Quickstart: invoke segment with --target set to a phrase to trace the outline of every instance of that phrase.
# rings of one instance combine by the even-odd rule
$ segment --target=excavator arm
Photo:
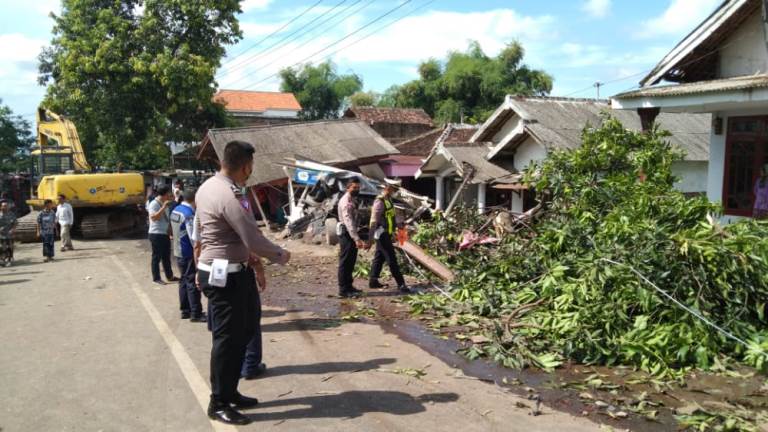
[[[47,155],[59,155],[63,156],[70,155],[72,159],[72,164],[75,172],[91,172],[91,167],[87,161],[77,130],[73,122],[66,118],[46,109],[40,108],[37,113],[37,140],[38,148],[32,152],[32,156],[44,157]]]

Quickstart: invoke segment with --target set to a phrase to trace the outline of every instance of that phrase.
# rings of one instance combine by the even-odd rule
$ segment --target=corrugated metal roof
[[[423,109],[405,108],[371,107],[351,107],[345,112],[344,117],[349,118],[355,118],[366,121],[372,124],[379,123],[408,124],[420,124],[432,126],[433,122],[431,118]]]
[[[236,90],[221,90],[214,95],[214,100],[225,105],[226,111],[247,112],[263,112],[269,110],[293,110],[298,111],[302,109],[300,104],[292,93],[271,92]]]
[[[490,183],[499,182],[503,183],[510,180],[514,173],[507,170],[485,159],[491,147],[488,143],[468,143],[456,143],[444,144],[442,147],[444,152],[448,154],[450,158],[454,160],[459,170],[464,174],[462,165],[467,164],[471,166],[475,169],[475,174],[470,183]]]
[[[582,130],[588,125],[599,127],[604,119],[603,113],[607,113],[616,118],[628,129],[638,131],[642,129],[639,115],[635,111],[619,110],[612,110],[607,101],[599,100],[535,97],[512,97],[507,100],[509,109],[524,119],[526,131],[548,149],[573,149],[581,145]],[[672,145],[686,152],[685,160],[694,161],[707,161],[709,157],[709,149],[711,114],[661,113],[657,118],[660,127],[673,133],[668,139]],[[498,116],[500,122],[505,122],[510,119],[506,116]]]
[[[253,172],[247,184],[252,185],[278,180],[287,177],[279,164],[285,162],[285,158],[298,158],[311,160],[329,165],[338,165],[400,153],[396,149],[366,124],[360,121],[322,121],[316,122],[260,127],[211,129],[205,139],[210,140],[220,160],[225,146],[231,140],[240,140],[250,143],[255,149]]]
[[[652,97],[684,96],[688,95],[734,91],[768,87],[768,75],[764,74],[735,77],[681,84],[664,85],[652,87],[648,87],[622,93],[613,97],[616,99],[627,99]]]

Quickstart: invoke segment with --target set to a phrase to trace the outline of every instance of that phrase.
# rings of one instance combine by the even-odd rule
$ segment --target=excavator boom
[[[60,158],[71,157],[72,165],[70,169],[79,172],[91,172],[91,167],[87,161],[77,130],[72,121],[49,110],[40,108],[37,113],[37,140],[38,148],[31,152],[33,156],[40,157],[42,163],[40,168],[41,174],[47,174],[45,157],[54,156]],[[55,165],[62,166],[60,161]]]

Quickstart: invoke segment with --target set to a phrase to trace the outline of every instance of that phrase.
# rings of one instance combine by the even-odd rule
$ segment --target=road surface
[[[177,285],[158,286],[151,283],[147,240],[75,241],[76,252],[57,253],[55,262],[43,264],[39,244],[18,245],[16,266],[0,269],[0,430],[5,431],[228,431],[236,428],[209,421],[205,413],[209,394],[208,368],[211,339],[205,325],[179,319]],[[260,398],[260,407],[245,411],[254,423],[237,429],[248,431],[406,431],[411,430],[512,431],[593,431],[602,429],[587,419],[551,410],[545,405],[541,416],[530,416],[530,401],[503,391],[495,385],[463,377],[460,372],[415,345],[408,344],[374,323],[347,322],[331,319],[315,311],[270,303],[266,295],[263,324],[265,361],[270,369],[264,378],[240,383],[240,392]],[[334,291],[335,280],[330,273],[317,273],[312,264],[333,258],[297,252],[299,278],[278,267],[269,266],[271,290],[293,283],[306,284],[295,303],[341,302],[325,295]]]

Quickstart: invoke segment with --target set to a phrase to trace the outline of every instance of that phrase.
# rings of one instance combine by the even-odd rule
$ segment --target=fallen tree
[[[702,197],[689,198],[674,189],[671,165],[683,156],[670,147],[665,132],[655,130],[647,134],[628,131],[615,119],[607,119],[600,129],[585,128],[582,146],[575,150],[555,152],[540,166],[530,170],[525,179],[535,186],[544,207],[530,225],[506,235],[498,245],[481,245],[459,253],[462,230],[493,229],[470,211],[455,212],[450,219],[440,217],[421,227],[413,239],[453,269],[458,279],[451,285],[450,296],[434,293],[408,299],[415,313],[430,312],[440,316],[435,326],[468,325],[483,336],[483,343],[469,344],[465,353],[471,357],[485,356],[515,368],[534,366],[550,370],[567,360],[590,364],[631,365],[658,376],[679,377],[695,367],[706,371],[716,364],[739,362],[764,371],[767,365],[768,335],[764,325],[768,293],[768,222],[748,220],[724,226],[717,222],[718,207]]]

